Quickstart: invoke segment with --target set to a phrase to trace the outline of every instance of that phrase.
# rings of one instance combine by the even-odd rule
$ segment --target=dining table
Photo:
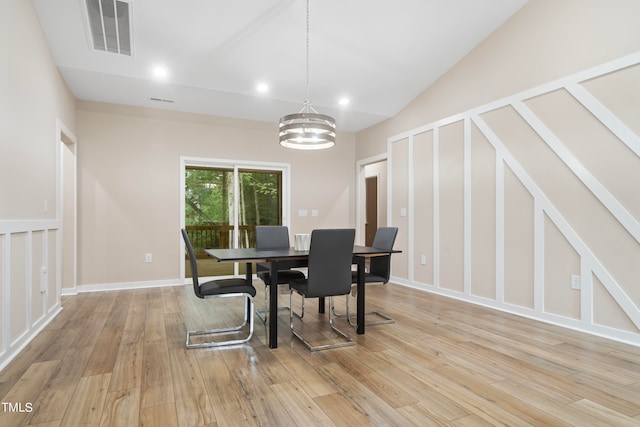
[[[232,249],[205,249],[206,254],[220,262],[243,262],[247,263],[246,272],[246,280],[253,281],[252,263],[263,263],[269,265],[271,282],[269,288],[269,319],[277,319],[278,307],[278,266],[280,262],[300,261],[299,265],[304,266],[309,256],[309,250],[299,250],[292,248],[272,249],[242,248]],[[357,266],[357,303],[356,330],[357,334],[365,334],[365,260],[370,257],[390,255],[392,253],[400,253],[396,250],[389,251],[367,246],[354,245],[353,250],[353,264]],[[269,321],[267,330],[269,348],[277,348],[278,326],[278,321]],[[324,300],[322,297],[319,301],[319,311],[324,312]]]

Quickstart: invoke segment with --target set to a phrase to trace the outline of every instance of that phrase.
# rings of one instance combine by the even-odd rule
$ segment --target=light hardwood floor
[[[640,426],[640,349],[395,285],[368,286],[367,308],[379,308],[396,319],[396,324],[369,327],[364,337],[349,331],[358,343],[353,347],[310,353],[288,333],[288,313],[281,312],[279,348],[271,351],[265,344],[265,327],[258,322],[250,345],[226,349],[184,349],[185,329],[228,322],[229,299],[224,299],[225,306],[195,298],[189,286],[86,294],[63,298],[64,309],[0,375],[0,401],[34,406],[31,412],[0,411],[0,426],[77,426],[81,425],[126,426],[314,426],[406,425],[469,426],[503,425],[508,426]],[[315,301],[307,306],[306,325],[327,318],[317,314]],[[259,293],[256,302],[261,304],[264,287],[256,282]]]

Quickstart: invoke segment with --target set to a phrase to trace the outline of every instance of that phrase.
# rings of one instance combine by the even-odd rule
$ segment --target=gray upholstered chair
[[[256,226],[256,249],[281,249],[290,247],[289,232],[287,226]],[[268,289],[271,283],[271,275],[269,269],[263,265],[257,264],[257,277],[261,279],[265,284],[264,303],[264,310],[256,310],[256,315],[266,324],[269,310]],[[288,284],[291,280],[298,279],[304,279],[305,276],[303,272],[296,270],[290,268],[299,265],[294,261],[289,262],[278,262],[278,284]],[[289,307],[284,306],[277,309],[289,309]]]
[[[302,296],[302,310],[300,315],[295,314],[292,306],[290,314],[290,327],[293,335],[302,341],[309,350],[313,351],[346,346],[355,344],[349,336],[337,328],[333,320],[331,310],[329,310],[329,322],[331,329],[345,340],[337,343],[318,345],[313,345],[294,328],[294,314],[302,321],[304,314],[304,304],[305,298],[318,298],[329,297],[332,306],[333,296],[348,295],[351,289],[351,271],[353,247],[355,236],[355,229],[321,229],[312,231],[308,262],[308,277],[304,279],[297,279],[290,282],[290,305],[292,301],[294,292]]]
[[[370,259],[370,266],[364,277],[365,284],[376,283],[386,284],[390,280],[391,258],[391,253],[398,231],[398,227],[381,227],[377,229],[372,246],[377,249],[389,251],[389,255],[372,257]],[[378,316],[380,320],[365,323],[366,326],[394,323],[395,321],[387,315],[378,311],[369,311],[364,314]],[[349,307],[350,295],[346,296],[346,316],[349,322],[352,326],[356,326],[355,322],[351,321],[353,317],[350,313]],[[352,271],[352,283],[357,283],[357,271]],[[355,295],[356,288],[354,286],[352,294]],[[330,310],[335,311],[332,305]]]
[[[252,338],[254,328],[253,317],[254,305],[253,301],[256,291],[250,281],[240,278],[236,278],[213,280],[200,284],[198,279],[198,275],[196,259],[194,251],[186,231],[183,228],[181,231],[190,262],[194,293],[199,298],[206,299],[220,297],[244,297],[244,319],[243,323],[237,326],[197,331],[187,331],[186,348],[215,347],[229,345],[235,345],[248,342]],[[243,338],[222,341],[192,342],[192,336],[209,335],[213,338],[219,336],[224,336],[233,333],[237,335],[249,322],[249,330],[248,335]]]

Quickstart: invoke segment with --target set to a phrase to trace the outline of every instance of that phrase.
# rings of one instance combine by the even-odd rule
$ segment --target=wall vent
[[[174,102],[173,100],[160,98],[154,97],[149,97],[149,100],[157,102],[171,103],[175,103]]]
[[[89,33],[91,38],[90,42],[94,49],[98,51],[107,52],[129,56],[132,55],[131,5],[129,1],[117,0],[85,0],[87,15]]]

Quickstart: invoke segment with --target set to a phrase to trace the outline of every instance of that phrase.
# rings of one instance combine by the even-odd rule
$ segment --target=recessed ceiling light
[[[344,97],[339,100],[339,104],[344,106],[349,104],[350,100],[348,98]]]
[[[259,83],[256,88],[258,92],[264,93],[268,91],[269,90],[269,86],[265,83]]]
[[[166,67],[162,66],[155,66],[152,71],[154,76],[159,79],[165,79],[168,75],[168,71]]]

